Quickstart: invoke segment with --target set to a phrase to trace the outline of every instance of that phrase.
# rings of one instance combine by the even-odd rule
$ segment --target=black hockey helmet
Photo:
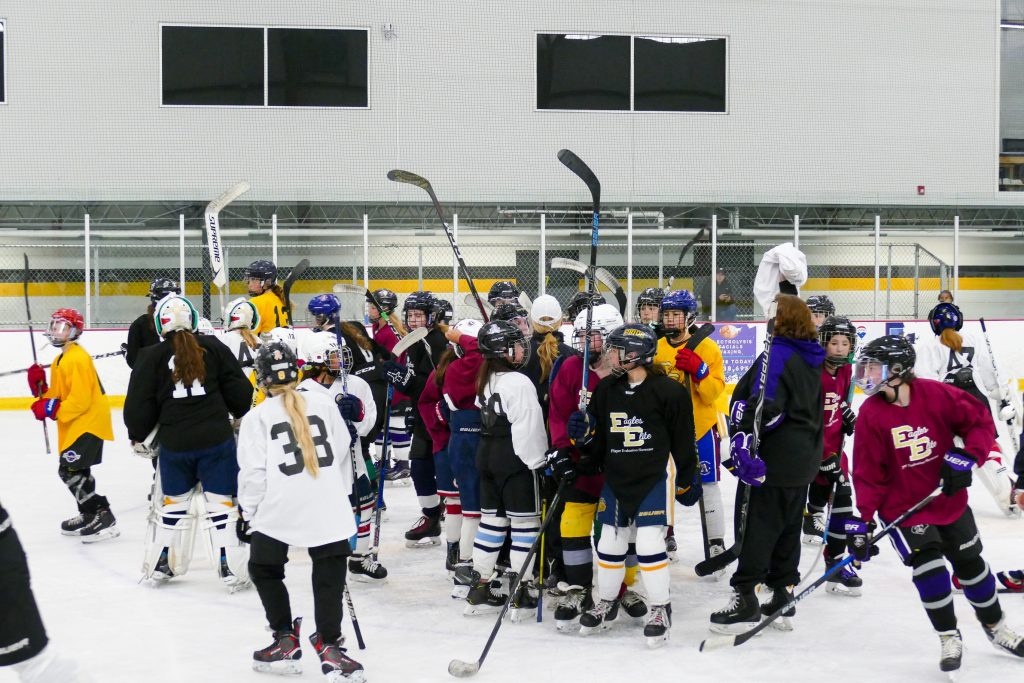
[[[523,306],[518,303],[500,303],[495,307],[491,317],[492,320],[497,320],[512,321],[517,318],[526,318],[529,314]]]
[[[654,306],[660,308],[661,302],[665,293],[663,289],[655,287],[649,287],[642,290],[638,295],[635,307],[638,317],[642,306]]]
[[[447,300],[435,297],[436,307],[436,318],[438,323],[443,323],[446,325],[450,325],[454,317],[454,310],[452,304]]]
[[[256,260],[248,265],[246,269],[245,276],[246,280],[253,279],[259,279],[264,287],[270,287],[274,285],[277,279],[277,274],[278,270],[275,264],[268,260]]]
[[[485,358],[505,361],[509,365],[516,368],[524,366],[529,358],[530,352],[530,346],[524,334],[514,323],[504,320],[492,320],[479,331],[477,338],[479,351]],[[516,345],[522,348],[520,360],[516,361]]]
[[[963,326],[963,317],[961,311],[954,303],[943,302],[936,305],[929,313],[928,317],[931,328],[934,334],[939,335],[945,329],[951,328],[958,332]]]
[[[831,299],[826,295],[815,295],[809,297],[805,302],[812,313],[818,313],[827,316],[831,316],[835,315],[836,308]]]
[[[398,303],[398,298],[396,293],[391,290],[385,288],[381,288],[372,292],[372,297],[369,295],[366,296],[366,302],[375,306],[374,299],[378,302],[383,309],[381,312],[384,315],[390,315],[396,310]]]
[[[149,289],[148,296],[152,302],[156,303],[169,294],[181,294],[181,289],[177,281],[169,278],[159,277],[152,281]]]
[[[517,300],[520,295],[520,290],[515,283],[505,280],[495,282],[490,288],[487,297],[488,302],[493,305],[496,305],[496,300],[501,300],[510,301]]]
[[[830,340],[837,335],[844,336],[849,340],[850,350],[847,356],[826,356],[825,362],[832,367],[837,367],[848,364],[853,363],[855,357],[857,342],[857,332],[855,327],[847,318],[833,315],[826,319],[818,331],[820,345],[827,351]]]
[[[647,324],[633,323],[627,323],[612,331],[605,342],[606,353],[618,354],[618,364],[611,369],[616,374],[622,374],[632,368],[649,365],[653,362],[657,347],[657,338],[653,330]]]
[[[573,321],[578,316],[579,312],[587,308],[588,299],[593,301],[592,305],[595,306],[607,303],[604,297],[599,293],[595,292],[592,294],[586,291],[581,291],[573,295],[566,307],[566,318]]]
[[[422,311],[426,316],[426,327],[432,327],[435,323],[437,319],[437,299],[428,291],[416,291],[409,294],[403,303],[403,321],[408,327],[408,312],[412,310]]]
[[[912,375],[917,353],[906,336],[888,335],[873,340],[863,347],[858,355],[854,373],[856,384],[869,396],[875,394],[885,385],[897,379],[905,380]]]
[[[259,347],[254,362],[258,385],[264,387],[287,384],[298,381],[299,375],[298,363],[295,352],[283,341],[272,340]]]

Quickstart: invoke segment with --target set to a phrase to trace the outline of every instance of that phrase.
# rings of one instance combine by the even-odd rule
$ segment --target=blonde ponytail
[[[312,439],[309,422],[306,413],[306,404],[304,398],[295,388],[296,383],[280,385],[272,385],[269,389],[271,396],[282,395],[285,410],[288,415],[292,431],[302,453],[305,469],[315,479],[319,473],[319,464],[315,446]]]
[[[255,350],[260,346],[260,342],[249,327],[243,327],[238,329],[238,331],[243,339],[250,349]]]
[[[542,383],[546,381],[552,368],[559,355],[559,342],[553,333],[557,326],[546,326],[533,321],[532,326],[536,333],[545,335],[543,339],[539,344],[536,351],[540,362],[541,373],[539,378]],[[559,319],[558,324],[562,323]]]
[[[943,345],[958,353],[961,351],[963,344],[963,338],[957,331],[952,328],[947,328],[942,330],[940,336],[940,340]]]

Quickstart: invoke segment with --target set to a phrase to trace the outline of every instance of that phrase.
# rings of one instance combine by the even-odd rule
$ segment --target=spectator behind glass
[[[731,282],[727,278],[724,268],[718,267],[716,274],[716,294],[717,300],[716,321],[731,321],[737,319],[737,310],[736,303]],[[700,294],[701,310],[706,318],[710,319],[712,310],[711,301],[711,288],[710,282],[702,288]]]
[[[953,303],[954,301],[953,296],[950,290],[942,290],[939,294],[937,298],[938,302]]]

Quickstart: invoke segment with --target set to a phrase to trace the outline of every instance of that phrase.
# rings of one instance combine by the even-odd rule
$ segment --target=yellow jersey
[[[709,367],[709,375],[700,381],[689,381],[688,375],[675,367],[677,351],[685,346],[685,342],[674,345],[665,338],[659,339],[654,362],[663,366],[668,376],[689,387],[693,408],[695,433],[698,440],[719,421],[719,399],[725,390],[724,364],[721,351],[715,342],[709,337],[699,341],[694,351]]]
[[[49,389],[43,394],[44,398],[60,399],[60,406],[56,415],[58,431],[58,447],[60,451],[66,450],[83,434],[88,433],[106,441],[113,441],[113,433],[109,404],[90,355],[75,342],[68,342],[52,365]]]
[[[261,294],[252,297],[248,300],[256,307],[260,317],[260,326],[252,331],[257,335],[267,332],[277,327],[287,327],[290,323],[288,314],[284,309],[284,302],[273,291],[269,289]]]

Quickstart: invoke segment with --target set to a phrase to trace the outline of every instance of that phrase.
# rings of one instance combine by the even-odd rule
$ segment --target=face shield
[[[78,329],[68,321],[60,318],[55,318],[50,321],[45,335],[52,345],[58,348],[77,338],[80,333]]]
[[[888,382],[890,378],[888,365],[883,361],[869,357],[858,359],[854,369],[854,380],[856,385],[868,396],[874,395]]]

